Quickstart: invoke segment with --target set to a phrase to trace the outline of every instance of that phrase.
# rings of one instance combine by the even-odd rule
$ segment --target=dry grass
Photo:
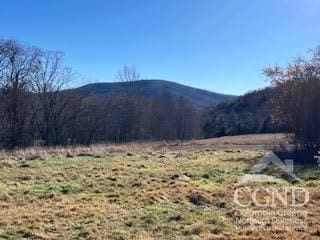
[[[221,137],[217,138],[210,139],[198,141],[200,143],[222,144],[229,145],[227,144],[236,145],[280,145],[288,142],[288,137],[284,134],[252,134],[250,135],[230,136]]]
[[[267,152],[261,150],[221,149],[216,150],[214,145],[192,142],[186,143],[170,142],[121,145],[98,145],[89,147],[55,148],[34,148],[8,153],[2,153],[0,164],[0,239],[317,239],[320,229],[319,223],[320,201],[320,171],[316,169],[299,169],[299,175],[304,181],[298,184],[310,190],[312,200],[305,208],[313,210],[306,220],[308,227],[305,231],[259,231],[237,230],[235,217],[239,209],[233,202],[234,187],[239,178],[244,175],[255,161]]]
[[[286,144],[287,142],[287,137],[283,134],[258,134],[256,135],[247,135],[223,137],[203,140],[195,140],[182,142],[180,141],[174,141],[168,142],[164,141],[156,142],[144,142],[121,144],[97,144],[89,146],[71,146],[63,147],[65,146],[49,147],[37,146],[8,152],[4,150],[0,152],[0,158],[5,159],[29,159],[57,157],[88,156],[106,157],[113,154],[134,153],[151,153],[155,151],[164,153],[168,151],[184,151],[191,152],[204,149],[211,150],[221,149],[227,147],[232,149],[234,145],[237,148],[246,148],[246,146],[252,146],[253,149],[263,146],[267,149],[271,146]]]
[[[39,158],[62,157],[86,156],[99,157],[104,157],[109,156],[113,154],[119,154],[135,152],[135,153],[142,152],[148,152],[153,148],[154,144],[150,143],[131,143],[127,144],[99,144],[88,146],[69,146],[45,147],[37,146],[23,149],[19,149],[12,151],[4,151],[0,152],[0,158],[5,159],[5,158],[18,159],[25,159],[30,160]],[[157,146],[165,146],[166,143],[157,143]]]

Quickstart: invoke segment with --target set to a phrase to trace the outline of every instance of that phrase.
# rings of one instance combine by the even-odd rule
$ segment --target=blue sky
[[[52,1],[34,0],[2,0],[0,7],[0,38],[13,38],[49,50],[65,51],[67,64],[86,77],[74,84],[79,85],[89,82],[101,82],[114,81],[114,74],[123,65],[135,65],[144,77],[170,80],[196,87],[224,93],[241,94],[253,89],[265,87],[267,83],[261,73],[263,68],[275,64],[285,64],[293,58],[305,54],[307,50],[320,44],[320,0],[56,0]]]

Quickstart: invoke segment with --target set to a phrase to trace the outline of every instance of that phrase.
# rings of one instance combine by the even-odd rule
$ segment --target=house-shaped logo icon
[[[294,168],[293,161],[292,159],[286,159],[283,161],[276,155],[272,152],[270,154],[260,159],[257,164],[256,164],[251,168],[250,173],[253,174],[257,174],[262,172],[269,164],[273,164],[274,165],[293,178],[298,180],[298,177],[294,174],[293,169]]]
[[[283,161],[275,154],[272,152],[258,160],[258,162],[252,167],[251,167],[250,171],[246,174],[237,182],[236,186],[246,184],[250,182],[271,182],[278,183],[286,185],[290,185],[291,184],[287,181],[281,178],[273,177],[275,176],[266,175],[262,173],[264,169],[266,169],[269,165],[273,165],[284,172],[285,173],[292,178],[297,181],[301,181],[300,180],[293,171],[294,169],[293,159],[286,159]]]

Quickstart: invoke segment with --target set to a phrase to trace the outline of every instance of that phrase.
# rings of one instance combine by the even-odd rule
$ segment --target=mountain
[[[129,90],[135,94],[143,95],[144,96],[157,98],[165,95],[173,97],[177,99],[181,97],[190,102],[195,108],[200,110],[205,108],[213,104],[217,104],[223,101],[234,98],[235,96],[217,93],[195,88],[169,81],[161,80],[138,80],[140,81],[125,82],[103,83],[97,83],[89,84],[72,90],[79,92],[88,96],[93,96],[102,95],[106,96],[116,94],[122,94]]]
[[[269,104],[270,100],[275,93],[274,89],[269,87],[264,89],[253,91],[246,94],[221,103],[208,109],[206,115],[206,119],[204,127],[204,134],[206,138],[217,137],[228,135],[237,135],[257,133],[268,133],[281,132],[284,130],[284,126],[273,124],[270,117],[270,106]]]

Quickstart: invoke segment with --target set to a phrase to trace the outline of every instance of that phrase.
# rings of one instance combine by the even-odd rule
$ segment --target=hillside
[[[155,98],[160,97],[164,95],[173,97],[177,99],[181,97],[188,101],[197,109],[203,109],[213,104],[216,104],[229,99],[233,98],[235,96],[212,92],[208,91],[187,86],[173,82],[162,80],[141,80],[139,81],[135,81],[128,83],[117,82],[111,83],[96,83],[90,84],[74,89],[88,96],[103,95],[121,94],[127,92],[130,86],[130,91],[136,94]]]
[[[269,101],[274,93],[273,88],[265,88],[265,89],[253,91],[229,101],[222,102],[216,106],[211,107],[207,112],[206,120],[204,128],[204,134],[206,138],[230,135],[236,135],[258,133],[266,133],[281,132],[284,130],[283,126],[277,126],[271,122],[269,111]]]

